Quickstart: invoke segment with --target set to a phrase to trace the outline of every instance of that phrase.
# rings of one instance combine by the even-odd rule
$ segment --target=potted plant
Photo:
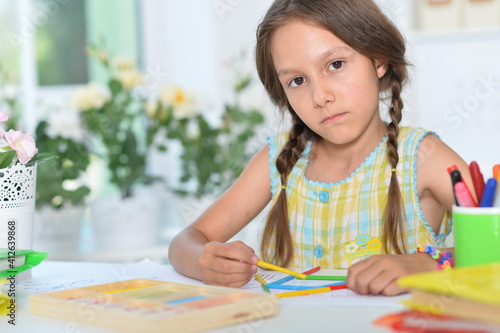
[[[34,139],[29,133],[25,133],[19,130],[10,129],[6,131],[2,123],[9,121],[9,116],[0,111],[0,247],[16,250],[17,249],[32,249],[33,225],[33,219],[35,207],[35,195],[37,167],[36,161],[39,156],[34,157],[38,151]]]
[[[151,246],[157,242],[158,234],[158,222],[161,204],[150,186],[156,178],[148,174],[146,166],[147,156],[153,145],[152,141],[148,141],[148,137],[154,137],[154,132],[160,128],[149,124],[145,109],[145,97],[139,93],[137,88],[144,82],[144,76],[137,68],[133,61],[122,57],[110,58],[104,50],[92,46],[89,50],[89,55],[96,58],[107,71],[109,77],[105,87],[93,84],[78,88],[73,97],[73,106],[80,112],[83,124],[91,139],[90,150],[100,158],[105,166],[104,172],[112,186],[113,195],[107,197],[101,196],[91,204],[91,214],[98,248],[102,250],[115,250]]]
[[[90,156],[79,121],[78,115],[70,110],[56,110],[59,112],[52,112],[47,119],[39,122],[36,128],[35,134],[39,151],[53,154],[56,158],[41,164],[38,168],[36,199],[35,230],[34,243],[35,248],[49,253],[51,259],[66,259],[78,251],[81,228],[86,209],[87,199],[90,193],[90,189],[84,181],[84,177],[90,162]]]
[[[256,152],[249,143],[254,139],[258,128],[265,120],[261,109],[249,106],[243,102],[243,94],[250,88],[252,81],[252,75],[240,73],[232,86],[234,95],[233,101],[225,104],[217,122],[211,122],[201,113],[194,96],[180,87],[168,85],[161,90],[157,103],[148,113],[154,119],[158,119],[166,129],[165,135],[168,141],[180,143],[181,149],[180,155],[181,165],[181,173],[178,180],[179,185],[172,188],[177,198],[177,205],[183,224],[190,223],[197,217],[223,192],[231,185],[241,173],[251,157]]]

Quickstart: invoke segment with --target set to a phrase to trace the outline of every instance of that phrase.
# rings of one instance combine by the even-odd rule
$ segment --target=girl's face
[[[386,73],[387,65],[371,60],[353,49],[326,29],[317,25],[296,20],[286,24],[275,31],[271,41],[271,53],[276,70],[289,102],[297,114],[308,127],[323,138],[332,143],[340,145],[351,143],[366,133],[375,133],[379,134],[383,124],[378,111],[379,95],[378,80]]]

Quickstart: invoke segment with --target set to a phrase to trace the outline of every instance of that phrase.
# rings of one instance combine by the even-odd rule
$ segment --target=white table
[[[400,311],[396,306],[362,306],[358,307],[334,306],[307,306],[281,304],[278,316],[256,321],[220,328],[209,332],[236,332],[240,333],[269,332],[284,332],[288,333],[297,332],[303,333],[316,332],[388,332],[389,330],[370,324],[376,319],[385,314]],[[8,324],[8,318],[0,317],[0,332],[45,333],[108,333],[112,331],[96,327],[33,315],[29,311],[29,295],[36,291],[23,290],[22,285],[17,293],[16,326]],[[32,269],[32,278],[22,282],[35,286],[46,281],[64,279],[65,274],[79,275],[81,271],[82,277],[92,271],[117,270],[124,264],[115,264],[99,263],[47,261]],[[394,303],[399,302],[395,298]]]

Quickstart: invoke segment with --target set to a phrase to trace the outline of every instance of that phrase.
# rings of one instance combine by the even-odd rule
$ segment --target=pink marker
[[[454,186],[455,194],[460,207],[474,207],[470,193],[467,188],[465,184],[462,182],[457,182]]]

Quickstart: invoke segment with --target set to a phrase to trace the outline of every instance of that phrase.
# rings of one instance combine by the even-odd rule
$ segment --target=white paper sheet
[[[86,264],[93,269],[87,268],[85,263],[79,263],[74,266],[81,268],[65,272],[57,271],[52,272],[50,268],[57,267],[57,263],[48,262],[43,266],[43,274],[35,274],[32,280],[18,282],[17,287],[20,293],[41,293],[69,289],[138,278],[154,279],[173,282],[200,285],[200,281],[186,277],[178,273],[170,266],[156,264],[147,259],[134,264],[115,265],[99,264]],[[326,293],[292,297],[280,299],[280,303],[292,305],[323,306],[386,306],[401,308],[400,300],[408,297],[408,295],[393,297],[358,295],[351,291],[345,290],[336,290]],[[325,281],[299,280],[295,279],[285,283],[289,285],[317,286],[333,283],[335,281]],[[267,282],[275,281],[289,275],[270,271],[259,270],[259,275]],[[264,292],[259,282],[253,279],[242,289],[258,292]],[[338,270],[321,270],[314,275],[346,275],[346,271]],[[272,293],[286,292],[286,290],[271,289]]]

